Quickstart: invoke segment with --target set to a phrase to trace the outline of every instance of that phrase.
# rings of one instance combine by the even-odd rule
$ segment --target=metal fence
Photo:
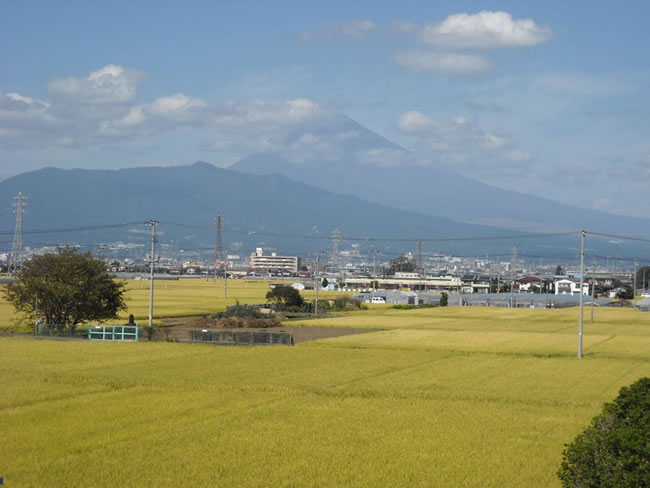
[[[293,336],[291,332],[281,331],[258,331],[236,330],[213,330],[204,329],[200,330],[191,330],[191,341],[209,343],[221,345],[294,345]]]
[[[116,341],[138,341],[139,335],[139,326],[88,326],[88,339],[91,340]]]

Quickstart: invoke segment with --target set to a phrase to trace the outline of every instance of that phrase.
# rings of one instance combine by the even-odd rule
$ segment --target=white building
[[[300,267],[300,258],[296,256],[279,256],[275,253],[268,255],[264,255],[262,248],[257,248],[255,252],[251,255],[251,260],[250,265],[253,270],[277,270],[282,272],[297,273]]]
[[[580,290],[580,281],[578,280],[565,278],[557,280],[554,283],[555,294],[558,295],[568,294],[571,295],[575,295],[579,294]],[[583,295],[589,295],[589,283],[585,280],[582,291]]]

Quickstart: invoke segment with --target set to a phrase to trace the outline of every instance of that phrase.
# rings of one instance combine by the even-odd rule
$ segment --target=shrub
[[[361,302],[348,296],[339,296],[333,300],[334,308],[337,310],[355,310],[360,308]]]
[[[304,301],[303,298],[297,290],[290,286],[284,285],[276,285],[273,289],[268,291],[266,295],[266,299],[277,307],[277,308],[287,310],[293,307],[301,307]]]
[[[650,487],[650,378],[644,377],[628,387],[623,387],[615,401],[604,405],[603,412],[593,419],[591,425],[570,444],[566,446],[558,475],[564,487]]]

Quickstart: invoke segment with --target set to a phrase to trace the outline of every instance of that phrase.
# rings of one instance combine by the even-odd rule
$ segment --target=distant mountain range
[[[48,168],[19,175],[0,182],[0,228],[6,236],[1,248],[9,251],[15,222],[11,198],[21,192],[29,198],[24,223],[26,245],[37,247],[46,244],[79,243],[91,245],[118,240],[143,243],[142,254],[149,237],[144,223],[106,228],[106,224],[160,220],[161,243],[171,252],[211,252],[215,241],[213,219],[219,212],[224,218],[224,245],[237,252],[250,252],[255,246],[288,254],[312,255],[317,249],[330,250],[332,231],[339,229],[343,237],[342,250],[354,245],[362,252],[381,249],[385,259],[407,251],[415,252],[419,238],[426,254],[438,251],[458,255],[500,255],[506,261],[514,245],[522,255],[555,257],[562,262],[574,262],[579,242],[577,235],[551,237],[494,239],[515,234],[586,229],[611,233],[635,235],[648,235],[650,220],[618,216],[571,206],[487,185],[443,169],[413,165],[384,167],[362,161],[358,155],[384,148],[398,156],[409,152],[343,116],[319,128],[321,134],[344,134],[336,157],[323,161],[306,160],[296,164],[285,154],[255,154],[224,170],[202,161],[189,166],[136,168],[117,170],[66,170]],[[605,239],[589,239],[588,252],[612,255],[613,245]],[[648,255],[647,246],[626,242],[622,255]],[[30,233],[35,230],[70,228],[66,233]],[[286,136],[299,138],[299,133]]]
[[[397,154],[407,151],[346,117],[338,117],[323,131],[357,135],[345,140],[344,153],[350,157],[337,160],[306,160],[294,163],[287,155],[275,153],[254,154],[232,165],[229,169],[259,175],[276,173],[336,193],[351,195],[370,201],[412,212],[443,217],[458,221],[532,232],[557,232],[586,229],[594,231],[650,236],[650,219],[620,216],[601,211],[581,208],[525,194],[525,188],[509,191],[485,184],[443,168],[417,165],[417,161],[397,166],[384,166],[362,162],[354,155],[385,149]]]
[[[284,253],[311,255],[318,249],[331,250],[331,232],[339,228],[344,239],[353,237],[361,239],[354,242],[363,253],[371,249],[381,250],[385,260],[407,250],[415,252],[418,238],[424,239],[425,254],[440,250],[458,255],[493,253],[508,254],[512,245],[517,245],[521,252],[541,255],[573,253],[578,241],[576,237],[494,240],[473,240],[478,237],[490,238],[514,233],[497,228],[463,223],[444,218],[396,209],[350,196],[336,194],[297,182],[280,175],[250,175],[200,162],[189,166],[139,168],[116,170],[65,170],[49,168],[22,174],[0,182],[0,224],[5,233],[4,249],[11,249],[11,234],[15,220],[11,205],[12,197],[21,192],[29,198],[24,224],[26,244],[35,247],[46,244],[79,243],[91,245],[118,240],[143,243],[143,254],[150,236],[144,223],[120,227],[102,227],[108,224],[160,220],[161,244],[168,246],[169,252],[202,250],[209,255],[214,245],[215,236],[212,224],[214,216],[221,212],[224,220],[224,246],[247,253],[258,246]],[[35,230],[63,228],[73,232],[30,234]],[[428,241],[439,238],[455,238],[459,241]],[[345,250],[353,243],[343,240],[340,247]],[[94,226],[99,229],[73,229]]]

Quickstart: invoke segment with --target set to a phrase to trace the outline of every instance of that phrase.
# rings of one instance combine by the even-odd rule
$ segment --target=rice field
[[[597,310],[595,324],[585,323],[585,358],[575,359],[577,311],[467,308],[392,310],[382,307],[338,317],[295,324],[314,326],[369,327],[384,329],[376,332],[317,341],[292,347],[227,347],[165,343],[98,343],[0,338],[0,433],[0,476],[11,486],[560,486],[555,476],[564,443],[568,443],[623,386],[650,374],[650,315],[627,310]]]
[[[242,304],[257,304],[266,302],[265,296],[268,291],[269,281],[228,279],[226,297],[224,299],[224,284],[222,279],[192,279],[168,280],[157,280],[154,285],[154,318],[161,318],[206,315],[225,310],[225,308],[238,302]],[[149,301],[149,280],[127,280],[126,285],[126,301],[127,309],[119,314],[119,318],[108,323],[124,323],[130,314],[134,314],[136,321],[142,322],[148,319]],[[21,324],[12,307],[0,292],[0,330],[26,330],[30,325]],[[319,292],[320,297],[326,298],[338,295],[339,292]],[[314,291],[301,292],[306,300],[313,300]]]

